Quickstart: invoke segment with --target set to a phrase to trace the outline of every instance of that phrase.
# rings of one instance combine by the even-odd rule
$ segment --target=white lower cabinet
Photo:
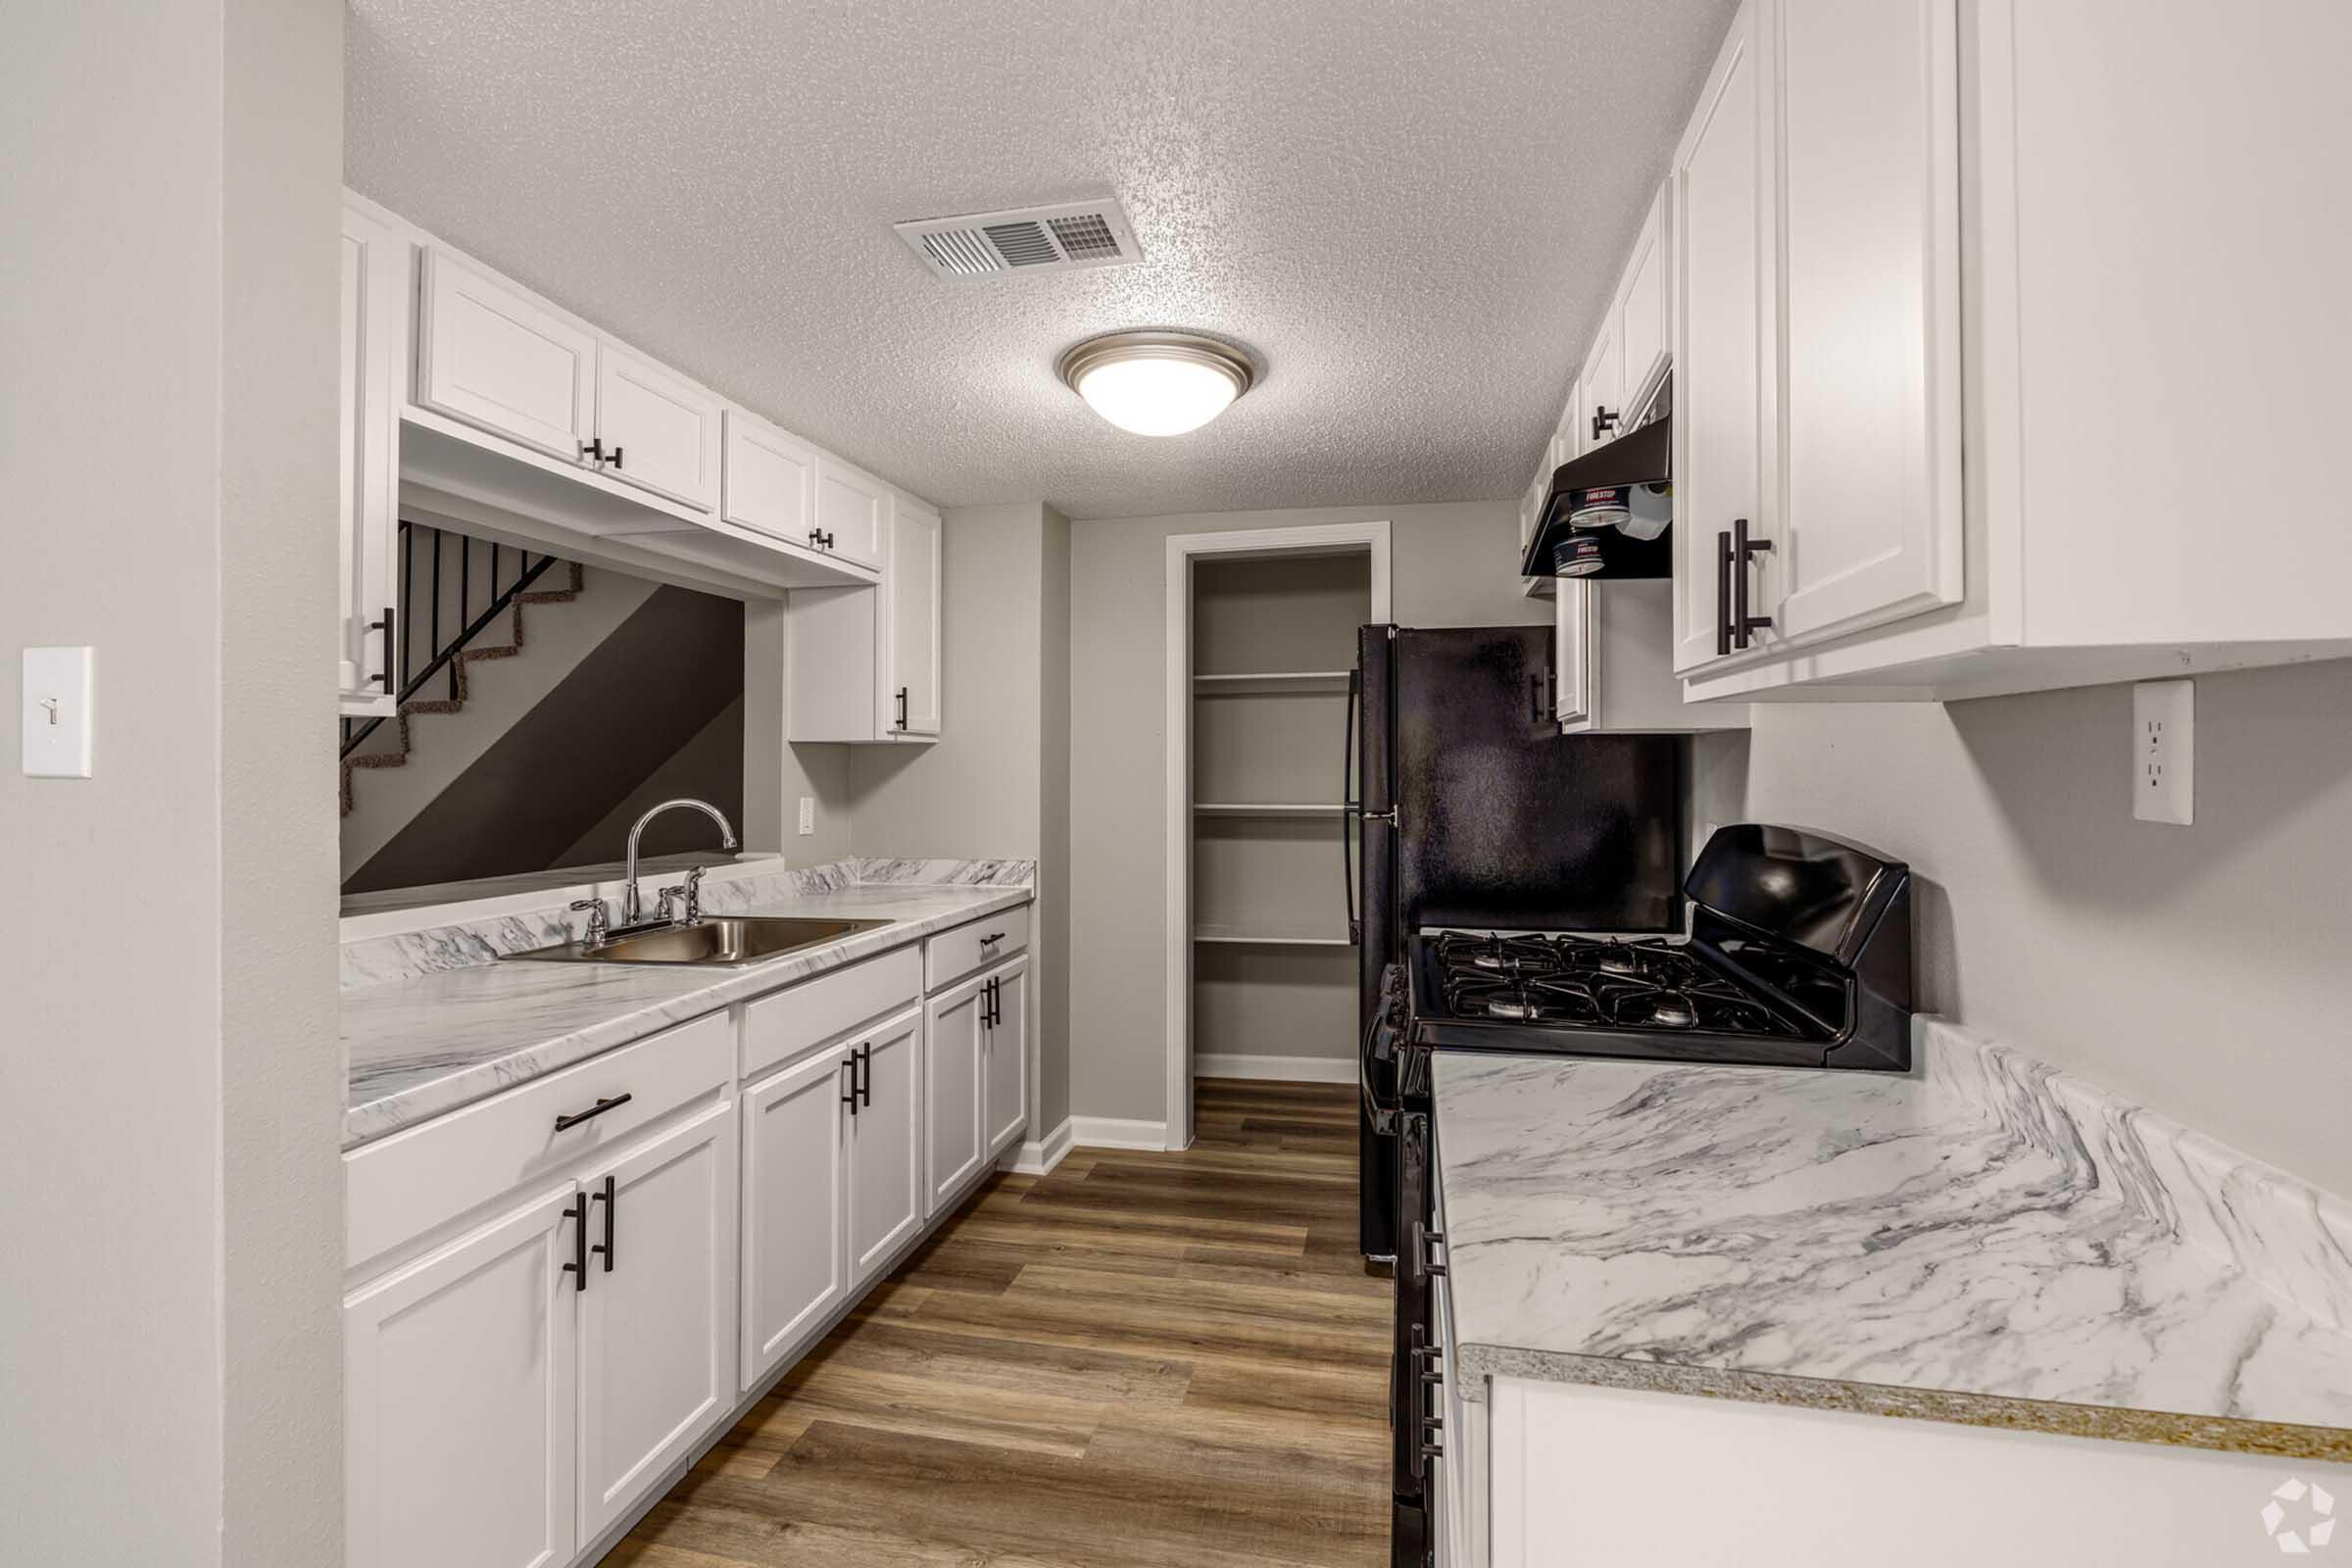
[[[921,1226],[930,1209],[923,1199],[918,1136],[924,1015],[918,1006],[884,1021],[859,1041],[853,1054],[857,1082],[848,1134],[848,1230],[852,1288],[858,1290],[875,1278]]]
[[[989,976],[972,977],[932,998],[927,1004],[927,1063],[925,1132],[926,1207],[937,1214],[980,1167],[987,1153],[982,1134],[982,1064]]]
[[[851,1092],[853,1065],[843,1051],[830,1050],[775,1073],[746,1091],[743,1100],[743,1306],[742,1386],[747,1391],[758,1384],[825,1322],[848,1294],[846,1099]]]
[[[1027,1063],[1029,960],[1023,956],[992,972],[984,982],[991,998],[982,1030],[983,1122],[987,1153],[993,1157],[1018,1140],[1027,1123]]]
[[[579,1540],[592,1541],[735,1403],[738,1116],[731,1099],[704,1110],[691,1121],[582,1177],[590,1243],[585,1288],[578,1291]]]
[[[538,1568],[568,1563],[575,1552],[576,1291],[566,1271],[576,1241],[578,1188],[568,1181],[530,1197],[513,1211],[349,1296],[344,1308],[347,1568],[403,1568],[427,1563],[453,1568]]]
[[[357,1280],[344,1297],[347,1568],[571,1568],[621,1531],[685,1464],[912,1247],[1026,1127],[1029,956],[1016,952],[924,999],[923,973],[968,968],[967,956],[1026,945],[1027,909],[1013,908],[700,1017],[380,1139],[345,1154],[347,1256]]]

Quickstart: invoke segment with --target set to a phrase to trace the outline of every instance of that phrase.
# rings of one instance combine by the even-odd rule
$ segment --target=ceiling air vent
[[[1127,218],[1115,197],[1105,196],[1089,201],[901,222],[893,226],[933,271],[942,277],[962,278],[1014,270],[1035,270],[1130,264],[1143,259]]]

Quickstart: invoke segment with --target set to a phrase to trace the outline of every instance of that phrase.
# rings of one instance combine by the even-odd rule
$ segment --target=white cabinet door
[[[400,677],[393,667],[397,587],[398,425],[408,270],[407,244],[399,235],[365,215],[346,209],[342,214],[339,396],[340,630],[338,652],[338,693],[345,714],[390,714]]]
[[[658,367],[606,340],[599,344],[597,426],[602,471],[690,507],[710,511],[718,501],[721,446],[721,404]]]
[[[735,1402],[738,1117],[734,1101],[725,1099],[668,1133],[581,1178],[591,1237],[586,1289],[578,1294],[578,1538],[589,1542],[621,1514]]]
[[[1553,654],[1553,716],[1563,727],[1588,725],[1593,716],[1595,662],[1593,656],[1593,631],[1597,607],[1593,602],[1595,586],[1590,579],[1564,578],[1557,581],[1555,601],[1555,636]]]
[[[848,1290],[847,1200],[848,1114],[845,1104],[853,1068],[840,1051],[828,1051],[778,1072],[747,1090],[743,1100],[743,1219],[742,1387],[746,1392],[764,1378],[841,1302]]]
[[[815,548],[815,497],[816,450],[796,437],[732,408],[724,416],[723,520],[770,535],[797,547]]]
[[[1620,320],[1614,307],[1603,316],[1578,381],[1584,407],[1576,423],[1587,450],[1617,438],[1625,429],[1625,365]]]
[[[576,1225],[575,1189],[566,1182],[504,1217],[353,1294],[343,1305],[346,1494],[346,1568],[408,1568],[426,1563],[455,1568],[562,1568],[574,1556],[575,1281],[563,1267],[572,1256]]]
[[[926,1210],[935,1215],[983,1160],[981,1066],[985,977],[974,977],[935,997],[927,1004],[925,1099]]]
[[[1027,1005],[1030,960],[1024,956],[993,971],[983,1034],[983,1121],[988,1154],[993,1158],[1019,1138],[1027,1123],[1028,1054]]]
[[[874,478],[819,453],[816,460],[814,486],[815,501],[814,525],[820,536],[819,547],[828,554],[876,568],[883,564],[890,496],[888,488]]]
[[[594,335],[512,289],[473,272],[441,251],[425,252],[417,401],[443,413],[570,461],[579,461],[592,429],[598,346]]]
[[[1759,199],[1769,150],[1761,131],[1769,96],[1769,64],[1756,33],[1756,0],[1746,0],[1736,16],[1672,165],[1671,243],[1676,247],[1674,350],[1676,380],[1674,432],[1676,629],[1674,669],[1681,674],[1718,658],[1718,631],[1728,611],[1718,587],[1719,537],[1743,517],[1756,537],[1772,537],[1777,517],[1765,510],[1763,424],[1767,416],[1770,318],[1759,309],[1770,214]],[[1773,579],[1769,556],[1757,578]]]
[[[932,736],[941,734],[941,653],[943,564],[942,521],[938,513],[902,497],[896,498],[889,514],[890,554],[883,588],[888,597],[888,656],[883,693],[888,713],[888,727],[896,732]]]
[[[918,1005],[884,1021],[859,1038],[858,1102],[849,1124],[849,1177],[848,1231],[852,1290],[861,1290],[921,1226],[928,1210],[922,1195],[920,1124],[924,1016]]]
[[[1622,387],[1629,413],[1643,407],[1670,365],[1672,335],[1671,293],[1668,285],[1671,266],[1669,202],[1663,189],[1653,201],[1621,282],[1615,313],[1620,320]]]
[[[1957,0],[1772,0],[1761,49],[1776,61],[1780,413],[1780,572],[1775,638],[1787,644],[1817,640],[1960,601],[1963,587],[1960,439]]]

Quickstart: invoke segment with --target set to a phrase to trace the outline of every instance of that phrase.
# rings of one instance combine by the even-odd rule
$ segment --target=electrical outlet
[[[2133,688],[2133,815],[2140,820],[2184,825],[2193,823],[2193,748],[2194,683],[2189,678],[2137,683]]]
[[[804,797],[799,799],[798,831],[801,836],[812,835],[814,831],[815,802],[813,798]]]

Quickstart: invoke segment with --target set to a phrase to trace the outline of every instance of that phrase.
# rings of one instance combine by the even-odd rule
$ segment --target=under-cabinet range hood
[[[1523,577],[1565,576],[1604,579],[1669,578],[1673,571],[1671,529],[1671,414],[1657,411],[1646,424],[1557,467],[1522,561]],[[1666,399],[1662,394],[1656,406],[1662,412]]]

